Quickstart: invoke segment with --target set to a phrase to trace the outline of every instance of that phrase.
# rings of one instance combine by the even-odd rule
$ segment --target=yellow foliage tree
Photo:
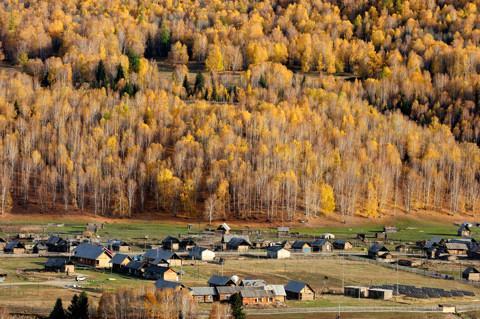
[[[208,54],[207,58],[205,62],[206,68],[210,71],[215,72],[219,72],[224,70],[224,67],[223,56],[220,49],[218,45],[212,45],[212,46],[209,51]]]
[[[335,209],[335,200],[334,191],[332,187],[328,184],[327,183],[324,183],[320,184],[320,203],[321,211],[325,214],[331,214]]]

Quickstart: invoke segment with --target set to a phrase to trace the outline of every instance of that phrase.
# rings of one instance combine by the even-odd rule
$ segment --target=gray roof
[[[310,243],[309,243],[306,241],[301,240],[297,240],[291,245],[292,249],[302,249],[305,244],[306,244],[311,247]]]
[[[480,271],[473,267],[467,267],[463,272],[463,274],[478,273],[480,273]]]
[[[298,281],[292,281],[294,280],[290,281],[289,281],[287,285],[285,287],[285,291],[290,292],[298,293],[307,286],[311,289],[314,290],[306,283]]]
[[[180,259],[180,258],[176,253],[166,250],[160,249],[162,248],[159,248],[155,249],[150,249],[146,251],[144,255],[144,259],[148,259],[151,263],[157,263],[166,262],[171,259]]]
[[[389,250],[383,245],[378,243],[374,243],[369,249],[369,253],[378,253],[380,251],[384,251],[389,252]]]
[[[234,294],[239,292],[243,289],[244,289],[243,287],[233,286],[219,286],[217,287],[216,287],[218,294]]]
[[[259,289],[251,288],[245,288],[240,291],[240,293],[242,297],[251,298],[258,298],[269,297],[273,297],[275,296],[273,292],[273,291]]]
[[[217,294],[217,289],[216,291],[215,287],[191,287],[190,290],[193,296],[216,296]]]
[[[311,246],[320,247],[331,243],[326,239],[318,239],[316,240],[312,242],[311,241]]]
[[[118,253],[114,255],[111,261],[112,265],[113,264],[119,265],[122,264],[125,259],[128,259],[130,261],[132,260],[130,256],[124,254],[120,254]]]
[[[155,275],[153,274],[160,275],[166,272],[167,271],[172,270],[174,270],[168,267],[163,267],[155,265],[152,265],[147,268],[145,272],[148,274]]]
[[[212,275],[208,281],[208,284],[218,286],[224,286],[228,284],[229,282],[234,283],[231,277],[226,276],[222,276],[214,275],[213,276]]]
[[[275,296],[286,296],[286,294],[285,287],[282,285],[267,285],[263,287],[265,290],[269,290],[273,292]]]
[[[250,239],[248,235],[240,235],[224,234],[222,238],[222,242],[224,243],[228,243],[232,238],[242,238],[248,241],[250,241]]]
[[[67,264],[71,264],[68,260],[64,258],[55,257],[53,258],[48,258],[48,259],[45,263],[45,267],[54,268],[59,268]]]
[[[277,252],[283,249],[287,250],[284,247],[280,246],[269,246],[271,247],[267,247],[267,251],[273,252]]]
[[[126,266],[126,268],[136,270],[138,270],[146,267],[146,263],[142,261],[137,261],[131,260]]]
[[[228,247],[233,248],[237,248],[240,246],[252,246],[251,242],[243,238],[238,237],[234,237],[227,243]]]
[[[5,250],[13,250],[15,248],[25,248],[25,246],[20,242],[15,240],[15,241],[8,242],[6,246],[5,245]]]
[[[467,251],[468,249],[468,248],[467,244],[463,243],[447,242],[445,245],[446,248],[448,249],[459,250],[463,250]]]
[[[199,254],[204,251],[206,250],[210,250],[208,248],[196,246],[191,249],[192,254]]]
[[[167,281],[159,279],[155,283],[155,287],[158,289],[174,289],[178,287],[184,287],[184,285],[178,282]]]
[[[266,281],[261,279],[245,279],[241,281],[241,286],[248,287],[263,287],[266,285]]]
[[[83,243],[81,244],[75,248],[74,252],[74,256],[78,258],[92,259],[96,259],[105,252],[107,255],[111,257],[111,253],[106,249],[102,246],[92,244],[88,243]]]

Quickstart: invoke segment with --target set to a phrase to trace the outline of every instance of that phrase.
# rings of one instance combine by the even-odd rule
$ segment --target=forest
[[[286,221],[317,216],[361,216],[374,219],[391,211],[442,211],[450,214],[473,213],[480,208],[480,0],[264,0],[198,1],[176,0],[3,0],[0,7],[0,216],[18,208],[37,207],[46,212],[56,211],[67,214],[73,210],[114,217],[132,217],[151,212],[163,212],[176,216],[200,217],[209,221],[228,218]]]

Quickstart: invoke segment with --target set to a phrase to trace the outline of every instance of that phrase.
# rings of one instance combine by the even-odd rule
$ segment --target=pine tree
[[[78,315],[77,319],[89,319],[89,308],[88,297],[86,293],[84,292],[82,292],[79,297],[78,302]]]
[[[194,87],[196,93],[201,92],[203,89],[205,84],[205,80],[203,74],[200,72],[196,74],[195,82]]]
[[[117,73],[115,79],[115,84],[119,84],[118,83],[121,79],[125,79],[125,73],[122,65],[120,64],[118,64],[117,69]]]
[[[189,96],[191,92],[190,85],[186,74],[183,81],[183,86],[185,89],[187,97],[188,96]]]
[[[56,302],[52,311],[49,316],[49,319],[67,319],[65,311],[63,307],[62,301],[59,297],[56,301]]]
[[[240,294],[234,294],[230,299],[232,314],[233,318],[238,319],[245,319],[246,317],[245,313],[244,313],[242,301]]]
[[[67,318],[72,319],[77,319],[78,317],[79,312],[78,309],[78,302],[79,298],[77,294],[75,294],[72,298],[72,299],[67,311]]]
[[[100,61],[97,67],[96,74],[96,81],[97,87],[107,87],[108,85],[108,79],[106,73],[105,67],[102,59]]]

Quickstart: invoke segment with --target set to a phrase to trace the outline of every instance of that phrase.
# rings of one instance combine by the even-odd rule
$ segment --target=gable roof
[[[250,242],[250,239],[248,235],[240,235],[224,234],[222,237],[222,242],[224,243],[228,243],[231,239],[236,238],[242,238]]]
[[[191,249],[191,254],[200,254],[204,251],[212,251],[209,249],[204,247],[196,246]]]
[[[463,274],[478,273],[480,273],[479,269],[478,271],[475,267],[467,267],[463,272]]]
[[[455,250],[463,250],[467,251],[468,249],[468,248],[467,244],[463,243],[453,242],[447,242],[446,244],[445,242],[445,247],[450,250],[450,249]]]
[[[231,230],[231,228],[228,224],[224,223],[220,225],[219,225],[217,229],[218,230],[223,230],[227,231]]]
[[[96,245],[88,243],[83,243],[81,244],[75,248],[74,252],[74,256],[78,258],[91,259],[96,259],[102,255],[104,253],[111,258],[112,257],[112,253],[104,247],[99,245]]]
[[[180,287],[184,287],[184,285],[178,282],[167,281],[160,279],[155,282],[155,287],[158,289],[174,289]]]
[[[164,250],[160,248],[155,248],[157,249],[151,249],[147,250],[144,254],[144,259],[148,259],[150,262],[155,263],[168,262],[168,260],[173,259],[180,259],[180,258],[176,253],[166,250]]]
[[[308,241],[301,240],[297,240],[291,245],[292,249],[302,249],[305,244],[306,244],[310,247],[311,247],[310,243],[306,242]]]
[[[310,288],[313,291],[312,287],[307,284],[307,283],[299,281],[295,281],[291,280],[293,281],[289,281],[287,285],[285,287],[285,291],[290,292],[299,293],[306,287]]]
[[[48,258],[44,265],[46,266],[44,267],[55,268],[59,268],[63,266],[68,264],[72,264],[71,262],[64,258],[56,257],[50,257],[52,258]]]
[[[317,239],[311,242],[311,246],[314,247],[312,246],[318,247],[323,246],[329,244],[330,244],[329,240],[324,238],[320,239]]]
[[[285,287],[282,285],[267,285],[263,287],[265,290],[269,290],[273,292],[275,296],[286,296],[286,294]]]
[[[219,295],[220,294],[235,294],[239,292],[243,289],[244,289],[243,287],[235,286],[217,286],[216,289]]]
[[[273,297],[275,296],[273,292],[274,291],[266,290],[251,288],[246,288],[241,290],[240,291],[240,295],[245,298],[256,298]]]
[[[236,284],[235,283],[231,278],[232,277],[224,276],[213,275],[213,277],[212,275],[208,281],[208,284],[218,286],[225,286],[230,283]]]
[[[266,250],[270,252],[277,252],[281,250],[285,250],[289,251],[288,250],[281,246],[277,246],[277,245],[275,246],[271,246],[267,247],[267,249]]]
[[[235,238],[231,238],[227,245],[232,248],[237,248],[240,246],[252,246],[251,242],[250,241],[243,238],[237,237],[233,237]]]
[[[130,261],[133,259],[129,256],[124,254],[118,253],[114,255],[111,261],[112,264],[119,265],[123,263],[125,259],[128,259]]]
[[[176,272],[174,270],[168,267],[163,267],[155,265],[152,265],[148,267],[145,272],[149,274],[156,274],[160,275],[163,274],[168,271],[172,271]]]
[[[261,279],[245,279],[241,281],[241,286],[248,287],[263,287],[266,285],[266,281]]]
[[[20,242],[16,240],[8,242],[6,246],[5,245],[5,250],[13,250],[15,248],[25,248],[25,246]]]
[[[378,243],[374,243],[369,249],[369,253],[377,253],[381,251],[389,252],[388,248],[387,248],[383,245]]]
[[[127,269],[138,270],[139,270],[146,267],[147,265],[146,263],[142,261],[138,261],[132,260],[126,266]]]
[[[214,288],[216,287],[191,287],[190,290],[192,295],[195,296],[216,296],[217,294],[217,290]]]

